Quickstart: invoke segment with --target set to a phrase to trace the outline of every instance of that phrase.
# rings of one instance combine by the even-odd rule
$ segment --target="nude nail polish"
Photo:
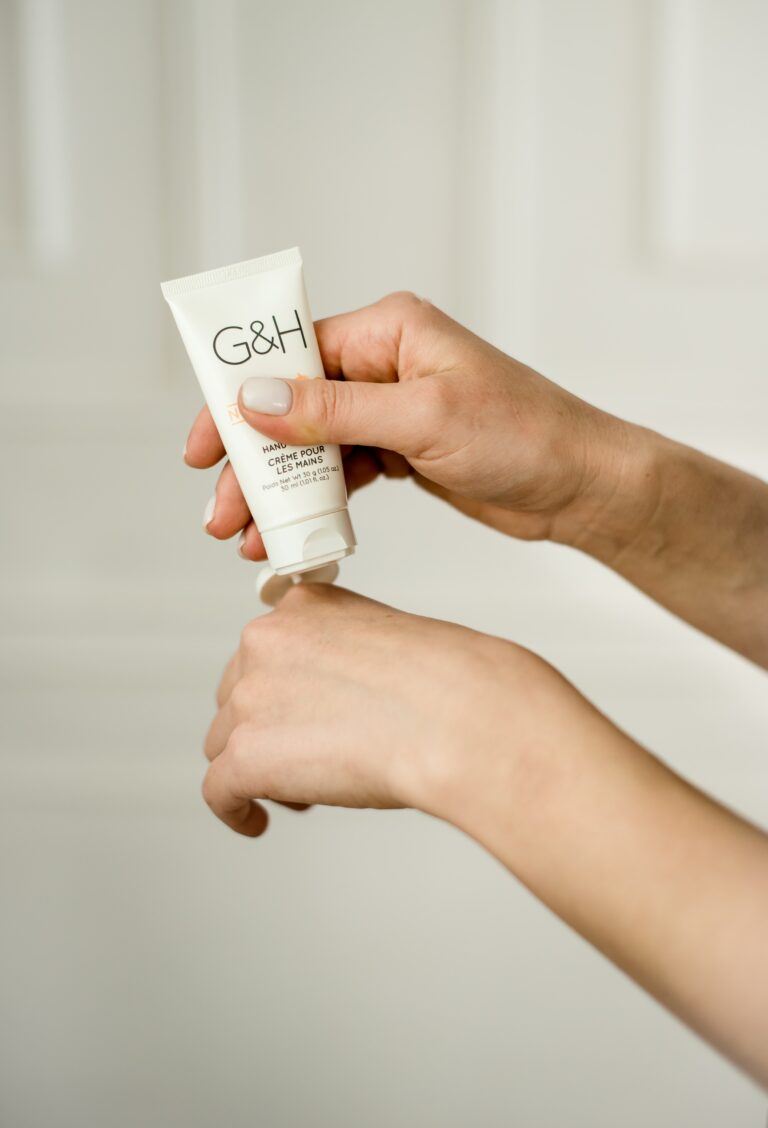
[[[243,382],[241,389],[242,404],[249,410],[259,413],[278,416],[287,414],[291,410],[292,400],[292,390],[290,384],[283,380],[266,377],[251,377]]]

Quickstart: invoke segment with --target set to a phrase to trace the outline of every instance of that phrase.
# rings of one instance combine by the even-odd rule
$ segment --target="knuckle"
[[[217,706],[220,710],[223,707],[227,699],[227,692],[224,679],[222,679],[217,688],[215,698]]]
[[[280,604],[280,609],[284,611],[294,609],[305,610],[314,606],[319,606],[328,598],[331,585],[323,583],[301,582],[292,585],[283,597]]]
[[[234,727],[228,739],[224,754],[224,762],[226,769],[231,775],[235,781],[242,778],[246,771],[251,758],[251,737],[248,728],[242,724]]]
[[[247,714],[250,705],[251,697],[248,687],[244,681],[240,680],[234,687],[230,696],[230,704],[233,711],[236,716],[243,716]]]
[[[201,790],[204,801],[211,809],[215,809],[217,789],[216,784],[216,778],[219,770],[218,761],[214,761],[208,769],[204,777]]]
[[[246,652],[253,650],[257,646],[257,641],[260,635],[260,619],[254,619],[247,623],[241,632],[240,639],[240,649]]]
[[[257,655],[264,647],[269,645],[269,640],[274,630],[280,624],[273,610],[251,621],[242,629],[240,640],[240,649],[247,656]]]
[[[211,763],[216,757],[216,745],[210,728],[203,743],[203,751],[206,758]]]
[[[332,380],[319,380],[310,382],[314,385],[308,404],[309,410],[309,422],[315,426],[319,433],[326,433],[333,430],[339,424],[342,411],[342,401],[339,393],[340,385],[338,381]]]
[[[402,290],[390,293],[382,300],[382,304],[402,319],[410,321],[431,317],[440,312],[429,299],[424,298],[409,290]]]
[[[393,291],[382,300],[392,305],[405,309],[413,309],[417,307],[421,304],[421,300],[413,291],[407,290]]]

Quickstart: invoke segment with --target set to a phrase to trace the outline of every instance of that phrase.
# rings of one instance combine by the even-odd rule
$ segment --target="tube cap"
[[[271,568],[276,575],[289,575],[314,569],[352,554],[355,548],[356,542],[348,511],[344,508],[324,515],[307,519],[261,533]]]
[[[339,565],[335,561],[315,569],[289,575],[277,575],[270,566],[265,566],[259,571],[255,583],[257,593],[262,602],[270,606],[276,606],[285,593],[295,584],[310,583],[334,583],[339,573]]]

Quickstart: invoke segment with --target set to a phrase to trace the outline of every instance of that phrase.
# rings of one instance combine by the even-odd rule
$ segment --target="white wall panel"
[[[743,210],[743,172],[762,169],[764,99],[735,96],[740,130],[754,137],[754,153],[715,188],[702,161],[719,159],[717,133],[712,136],[711,157],[699,126],[680,124],[680,91],[668,80],[673,50],[677,5],[597,2],[584,6],[555,1],[532,6],[530,50],[534,56],[529,125],[537,143],[525,155],[533,203],[521,284],[529,289],[530,322],[525,338],[527,356],[590,399],[693,441],[708,442],[709,419],[717,419],[721,445],[714,452],[750,463],[763,448],[757,426],[745,425],[750,405],[763,400],[768,278],[735,246],[724,271],[721,257],[708,254],[704,231],[714,231],[713,193],[717,191],[720,216]],[[690,247],[689,260],[675,258],[665,246],[671,237],[670,184],[696,196],[691,222],[700,248]],[[707,33],[692,38],[686,45],[686,62],[706,75],[701,94],[706,104],[721,87],[710,77],[714,32],[701,16]],[[750,34],[761,40],[764,23],[739,5],[715,6],[731,26],[731,41]],[[695,166],[690,167],[668,135],[680,129]],[[728,66],[738,66],[736,52],[730,51]],[[751,84],[757,89],[763,80],[757,72]],[[754,50],[745,57],[751,68]]]
[[[658,62],[656,77],[658,88],[653,129],[657,144],[657,222],[660,253],[683,266],[696,267],[712,276],[732,266],[759,270],[764,287],[768,273],[768,144],[760,127],[768,100],[768,7],[759,0],[740,0],[726,5],[715,0],[672,0],[657,6],[654,48]]]

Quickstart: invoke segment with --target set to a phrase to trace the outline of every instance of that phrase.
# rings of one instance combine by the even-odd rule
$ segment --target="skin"
[[[383,473],[391,478],[412,475],[418,484],[473,517],[509,535],[524,539],[548,539],[578,548],[606,564],[677,615],[763,666],[768,666],[768,487],[758,479],[683,445],[598,410],[475,336],[430,304],[409,294],[395,294],[368,308],[317,322],[317,335],[329,380],[293,384],[293,409],[284,417],[257,415],[240,403],[242,414],[261,434],[290,443],[339,442],[344,449],[348,485],[351,493]],[[230,465],[226,465],[219,480],[213,517],[206,532],[224,540],[244,530],[241,554],[252,561],[267,558]],[[206,407],[194,423],[185,451],[187,465],[203,468],[219,463],[225,451]]]
[[[218,690],[218,711],[206,740],[205,798],[218,817],[240,833],[257,837],[268,825],[263,801],[360,807],[414,807],[461,828],[496,856],[546,904],[695,1030],[764,1084],[768,1084],[768,836],[687,784],[618,729],[543,660],[512,643],[394,610],[343,590],[310,584],[291,589],[276,610],[248,624]],[[408,295],[395,295],[367,309],[317,323],[318,337],[329,380],[295,384],[291,410],[284,416],[254,415],[239,401],[245,420],[270,437],[291,443],[343,443],[349,485],[358,489],[378,475],[406,476],[462,511],[512,536],[569,543],[613,568],[684,619],[760,664],[768,665],[768,487],[745,473],[599,411],[475,337],[427,303]],[[263,559],[263,549],[230,467],[224,467],[208,532],[223,539],[245,529],[243,556]],[[224,451],[205,409],[194,424],[184,456],[192,466],[214,466]]]

